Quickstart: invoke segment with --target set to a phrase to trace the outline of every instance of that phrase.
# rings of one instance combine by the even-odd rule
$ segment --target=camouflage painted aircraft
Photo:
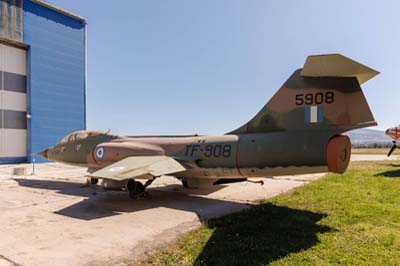
[[[392,143],[393,143],[391,148],[387,156],[390,157],[392,153],[393,153],[395,149],[399,147],[398,144],[400,140],[400,129],[399,127],[395,127],[386,130],[386,135],[387,135],[392,139]]]
[[[185,187],[194,188],[245,180],[255,177],[286,175],[325,172],[343,173],[347,168],[351,153],[351,144],[349,138],[341,133],[354,129],[377,125],[361,89],[360,85],[380,73],[339,54],[309,56],[302,69],[296,70],[258,114],[242,126],[222,136],[202,136],[198,135],[182,136],[120,136],[92,131],[78,131],[67,136],[56,145],[39,153],[39,155],[51,160],[68,164],[87,167],[92,183],[96,184],[100,178],[104,188],[127,190],[133,199],[144,194],[146,188],[157,178],[164,175],[172,175],[180,179]]]

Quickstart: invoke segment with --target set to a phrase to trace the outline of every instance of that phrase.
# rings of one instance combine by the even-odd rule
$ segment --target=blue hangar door
[[[5,43],[0,43],[0,130],[0,163],[9,163],[22,162],[26,160],[27,152],[27,120],[26,116],[27,106],[27,76],[26,50],[9,45]]]

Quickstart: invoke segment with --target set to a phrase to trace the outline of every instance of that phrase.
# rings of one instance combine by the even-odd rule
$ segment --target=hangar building
[[[85,129],[86,125],[86,24],[85,19],[41,0],[0,0],[0,164],[38,161],[42,160],[34,154],[58,142],[61,138],[72,131]]]

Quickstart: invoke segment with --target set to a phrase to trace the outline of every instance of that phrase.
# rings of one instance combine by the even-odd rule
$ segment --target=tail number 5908
[[[334,102],[335,94],[331,91],[327,91],[329,92],[321,93],[323,92],[314,93],[300,94],[296,94],[295,99],[295,104],[298,105],[315,105],[324,104],[322,103],[330,104]]]

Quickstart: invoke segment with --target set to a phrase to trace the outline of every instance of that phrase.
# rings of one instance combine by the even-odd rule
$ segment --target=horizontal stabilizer
[[[356,77],[360,85],[379,74],[379,72],[366,66],[359,63],[340,54],[330,54],[328,55],[317,55],[308,57],[301,72],[301,76],[306,77]]]

